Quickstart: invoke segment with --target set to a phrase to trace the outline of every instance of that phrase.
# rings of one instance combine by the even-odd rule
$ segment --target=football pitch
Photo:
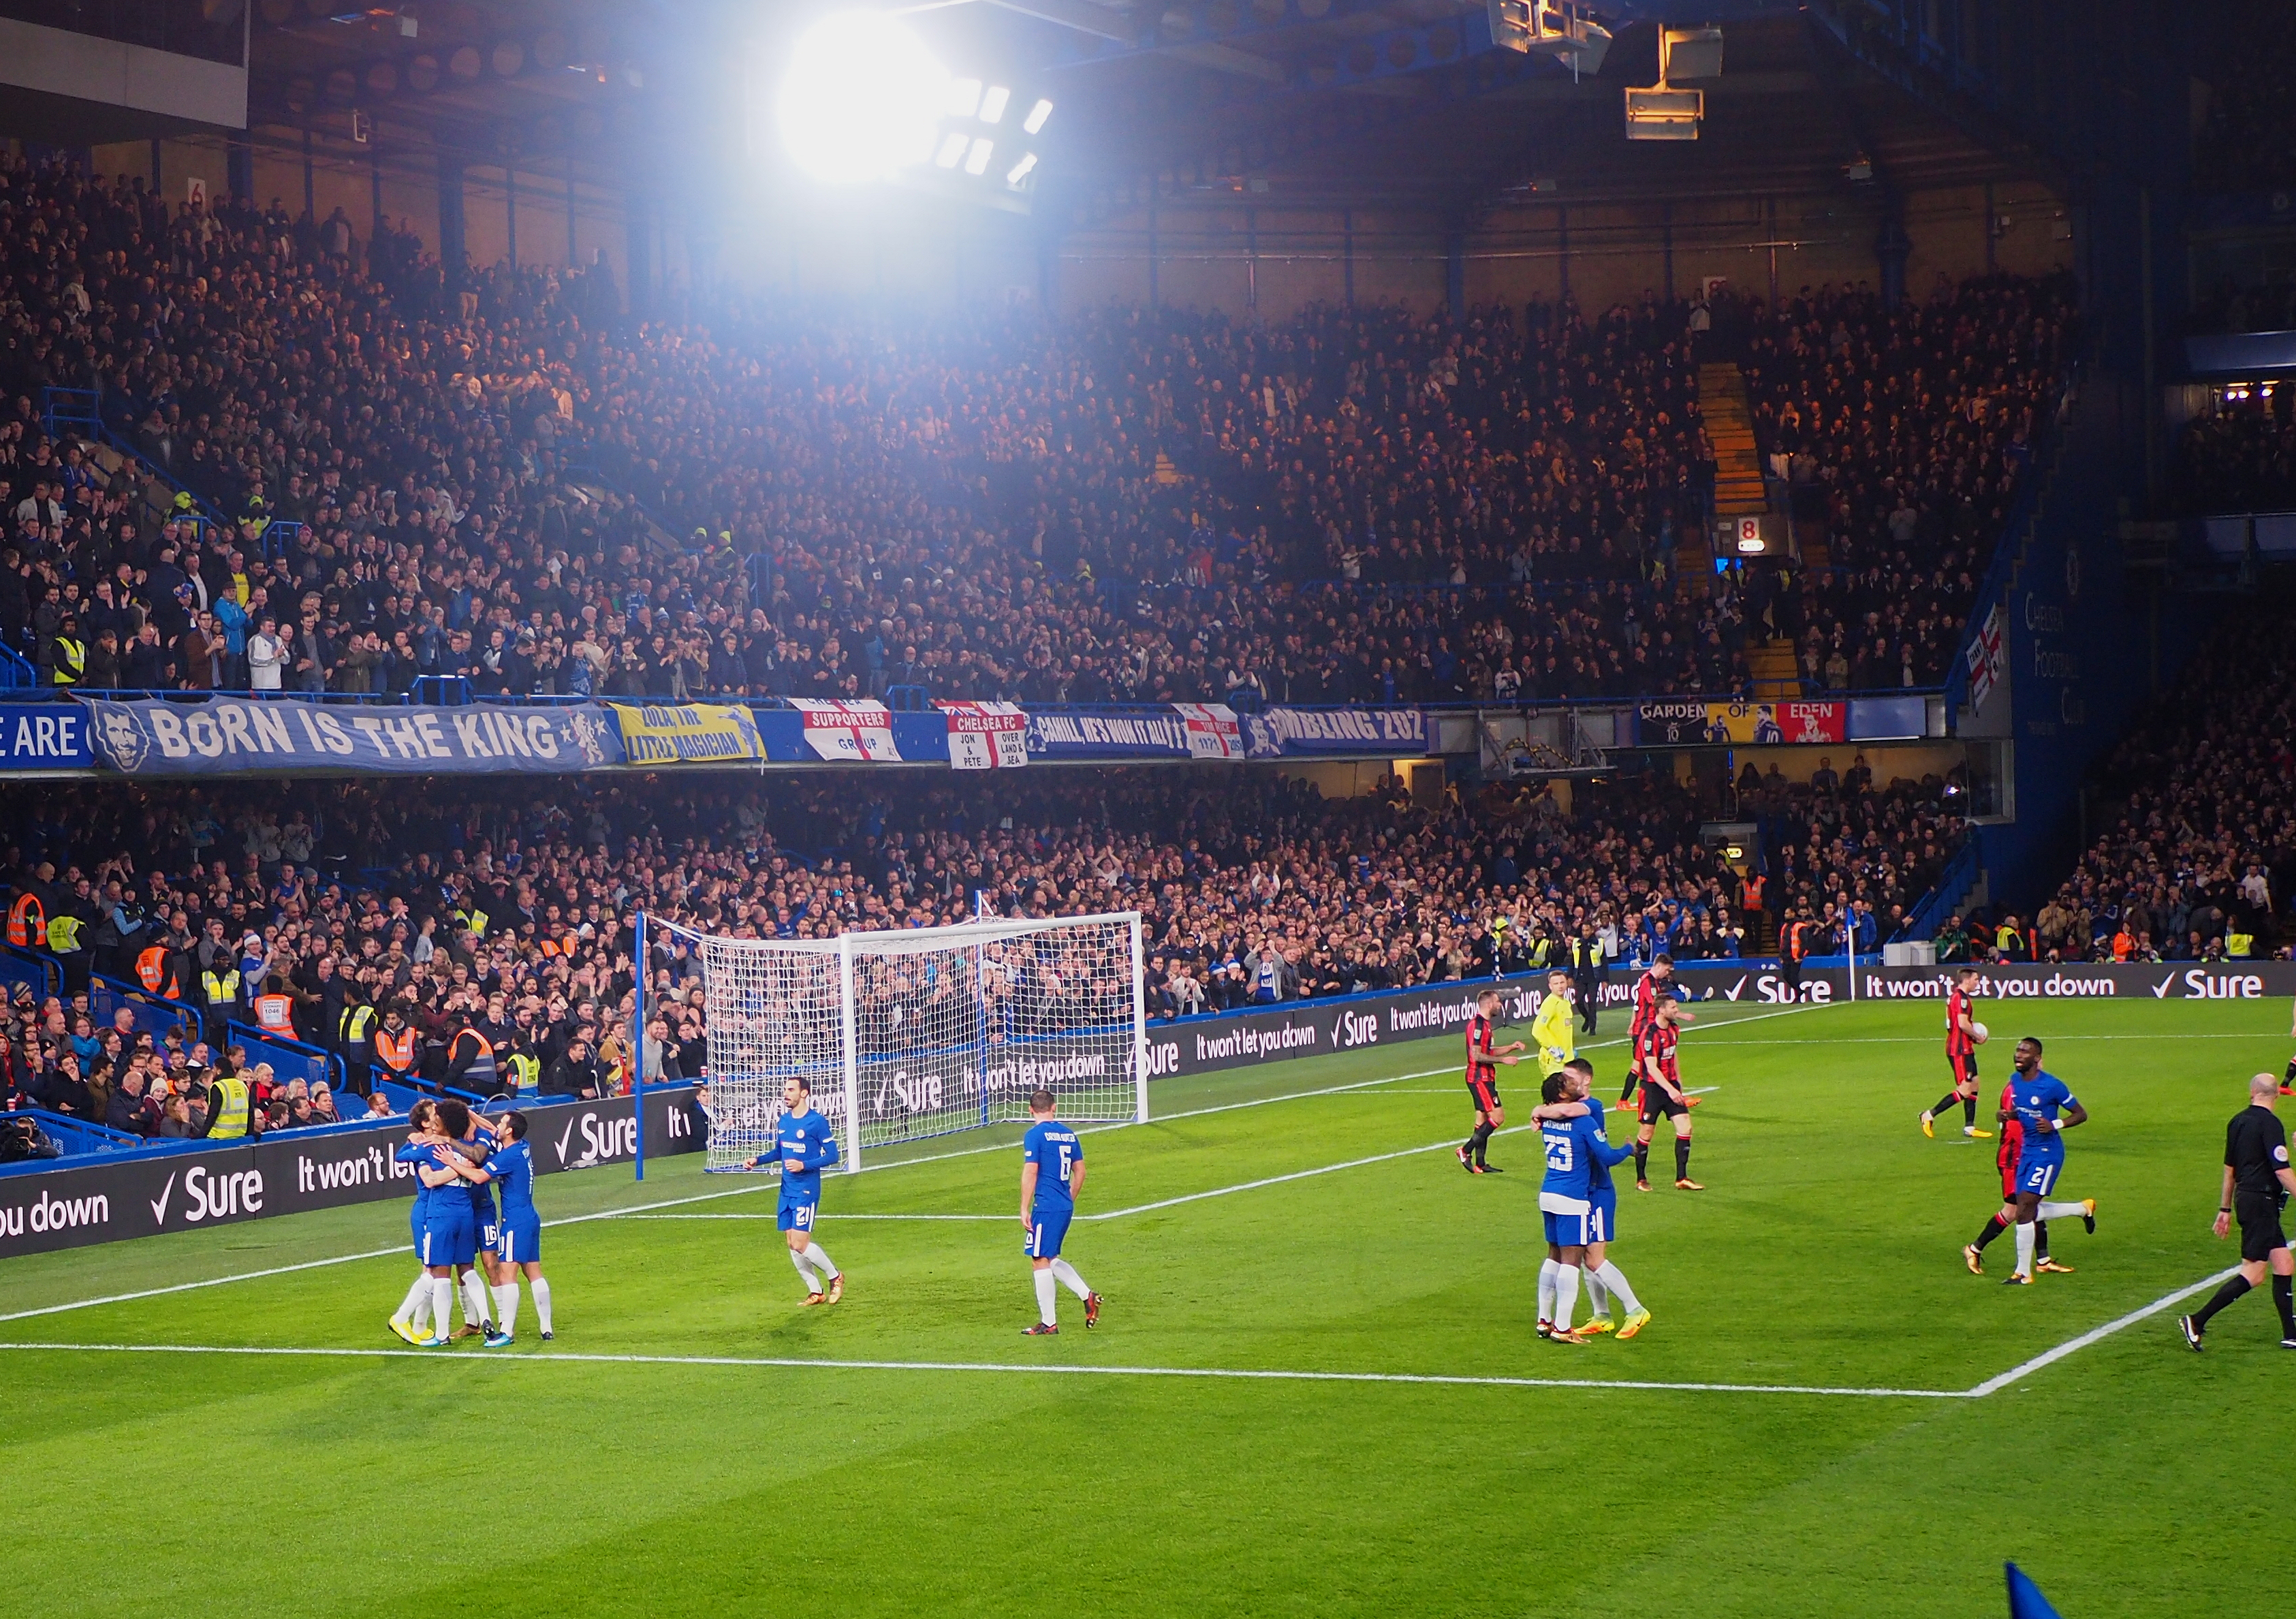
[[[1095,1332],[1065,1292],[1057,1338],[1021,1336],[1035,1312],[1017,1212],[1018,1130],[965,1133],[828,1178],[818,1237],[849,1277],[843,1303],[810,1310],[773,1224],[770,1180],[701,1174],[699,1156],[539,1180],[557,1335],[543,1345],[526,1300],[512,1349],[407,1350],[382,1325],[414,1274],[402,1201],[22,1259],[0,1269],[0,1470],[15,1518],[1,1560],[13,1611],[29,1615],[403,1614],[457,1594],[495,1616],[536,1614],[1841,1615],[1998,1615],[2004,1557],[2025,1566],[2069,1617],[2169,1613],[2277,1586],[2277,1482],[2292,1426],[2278,1394],[2295,1368],[2263,1289],[2218,1319],[2203,1356],[2182,1348],[2175,1305],[2238,1258],[2210,1234],[2226,1126],[2251,1074],[2289,1060],[2287,1002],[1983,1002],[1987,1120],[2016,1035],[2036,1033],[2094,1120],[2070,1136],[2061,1196],[2099,1201],[2098,1233],[2060,1221],[2052,1245],[2077,1272],[2009,1289],[2006,1237],[1972,1278],[1959,1252],[2000,1199],[1990,1144],[1921,1137],[1915,1117],[1946,1089],[1938,1003],[1797,1008],[1707,1007],[1682,1046],[1704,1193],[1676,1192],[1662,1126],[1650,1196],[1623,1189],[1614,1256],[1655,1319],[1637,1341],[1558,1347],[1534,1335],[1540,1235],[1532,1070],[1506,1070],[1510,1130],[1491,1144],[1503,1176],[1467,1177],[1450,1155],[1470,1122],[1453,1040],[1430,1040],[1154,1088],[1154,1122],[1087,1132],[1089,1180],[1067,1253],[1109,1304]],[[1606,1101],[1623,1074],[1623,1015],[1608,1015],[1592,1055]]]

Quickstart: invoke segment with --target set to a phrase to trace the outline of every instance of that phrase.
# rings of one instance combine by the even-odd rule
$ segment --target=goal
[[[786,1078],[800,1073],[810,1084],[815,1106],[837,1126],[845,1168],[857,1171],[867,1150],[1028,1117],[1028,1097],[1040,1088],[1054,1093],[1065,1118],[1084,1122],[1148,1119],[1141,922],[1137,912],[1037,920],[988,920],[947,927],[856,932],[831,940],[759,940],[712,937],[648,916],[643,924],[685,937],[701,967],[713,1107],[706,1168],[728,1170],[770,1148]]]

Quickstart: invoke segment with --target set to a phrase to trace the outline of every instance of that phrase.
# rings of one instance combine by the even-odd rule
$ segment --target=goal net
[[[1043,920],[988,920],[949,927],[849,933],[832,940],[745,940],[688,933],[702,973],[713,1109],[707,1168],[730,1169],[771,1147],[786,1078],[801,1073],[811,1088],[814,1105],[837,1128],[846,1168],[858,1168],[865,1150],[1028,1117],[1029,1093],[1044,1088],[1058,1097],[1062,1117],[1081,1122],[1147,1119],[1140,917],[1126,913]]]

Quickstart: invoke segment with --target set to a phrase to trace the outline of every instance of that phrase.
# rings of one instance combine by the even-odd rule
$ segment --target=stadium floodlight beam
[[[892,18],[867,12],[833,13],[808,29],[797,39],[780,90],[776,119],[785,147],[797,166],[816,179],[837,184],[883,179],[933,157],[941,111],[950,100],[950,76],[914,32]]]
[[[978,177],[987,172],[993,152],[993,143],[988,137],[979,137],[974,140],[964,167],[968,175]]]
[[[992,126],[999,122],[1008,104],[1011,93],[1007,86],[992,86],[985,93],[980,111],[980,120]]]
[[[1007,186],[1017,187],[1035,168],[1037,160],[1035,152],[1029,152],[1024,155],[1005,176]]]
[[[1034,104],[1023,123],[1022,127],[1025,134],[1034,136],[1040,133],[1054,111],[1054,104],[1049,99],[1039,99]]]

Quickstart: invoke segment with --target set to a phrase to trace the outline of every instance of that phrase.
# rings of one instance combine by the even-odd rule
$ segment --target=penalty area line
[[[1968,1397],[1983,1399],[2132,1326],[2162,1313],[2190,1298],[2220,1285],[2238,1270],[2234,1266],[2167,1294],[2148,1304],[2074,1337],[1967,1390]]]
[[[1067,1376],[1477,1387],[1733,1393],[1887,1399],[1963,1400],[1972,1397],[1966,1391],[1595,1378],[1547,1378],[1508,1376],[1266,1368],[1203,1368],[772,1357],[586,1353],[554,1350],[522,1355],[450,1355],[456,1363],[524,1367],[547,1363],[1025,1376]],[[0,1352],[343,1359],[434,1360],[439,1352],[412,1349],[54,1343],[0,1343]]]

